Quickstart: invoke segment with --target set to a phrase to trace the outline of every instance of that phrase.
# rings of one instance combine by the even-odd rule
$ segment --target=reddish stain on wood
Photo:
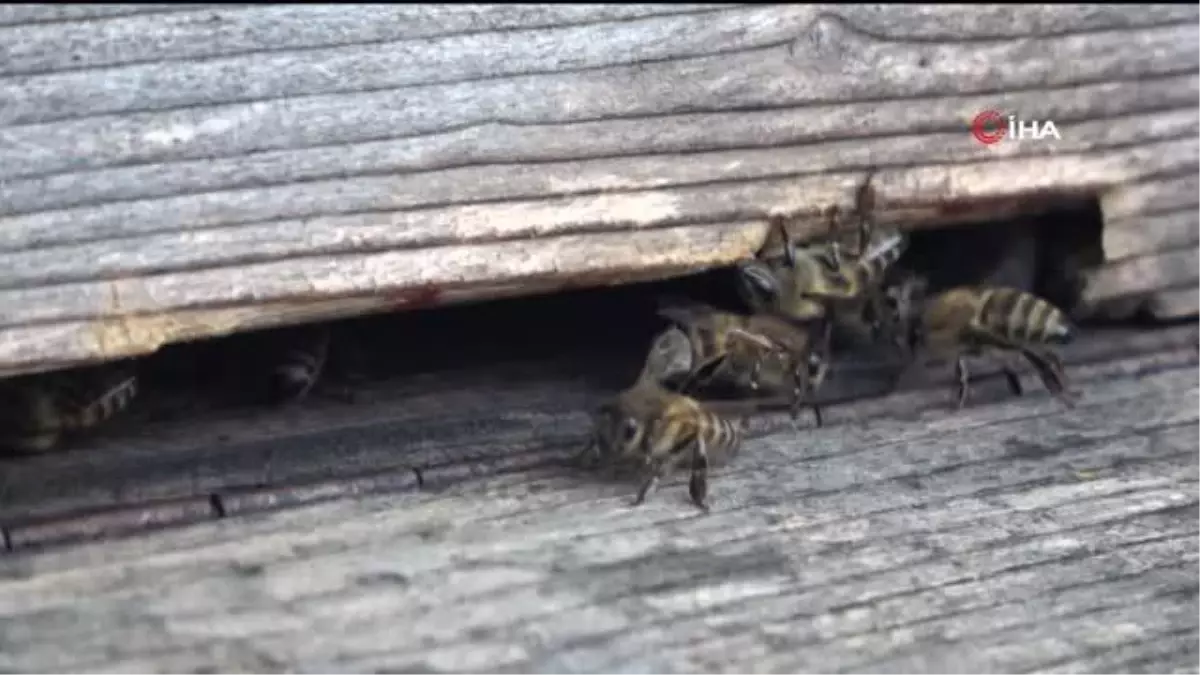
[[[395,309],[417,309],[438,304],[442,294],[441,289],[433,284],[425,284],[393,292],[388,294],[389,305]]]

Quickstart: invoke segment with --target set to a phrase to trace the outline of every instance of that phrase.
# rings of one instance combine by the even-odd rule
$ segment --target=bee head
[[[774,266],[764,261],[755,259],[740,262],[737,269],[737,288],[743,300],[753,309],[757,311],[777,305],[783,289]]]
[[[601,453],[609,457],[630,455],[638,447],[643,435],[643,424],[640,419],[621,410],[619,405],[607,404],[599,409],[596,415],[596,438]]]

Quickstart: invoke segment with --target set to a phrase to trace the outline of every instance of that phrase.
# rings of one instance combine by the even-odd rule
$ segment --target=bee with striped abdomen
[[[594,417],[592,437],[584,452],[601,461],[638,464],[644,467],[644,475],[633,504],[640,505],[660,480],[683,462],[690,461],[689,493],[693,503],[707,512],[708,474],[710,463],[719,464],[738,453],[748,419],[743,417],[740,427],[710,411],[693,398],[670,391],[650,379],[642,379],[599,408]]]
[[[784,255],[779,258],[760,258],[742,262],[738,268],[739,291],[746,302],[755,312],[772,314],[796,322],[811,323],[821,327],[826,345],[822,352],[827,354],[829,337],[835,323],[866,321],[874,338],[894,330],[885,311],[882,291],[887,273],[905,250],[906,237],[896,232],[877,238],[860,256],[846,256],[830,245],[796,247],[777,220],[778,229],[784,240]]]
[[[95,367],[26,376],[0,382],[0,447],[19,453],[33,453],[49,451],[58,445],[63,436],[88,430],[98,426],[128,408],[138,393],[138,378],[129,364],[105,364]]]
[[[810,322],[821,327],[823,332],[823,355],[828,356],[829,341],[835,324],[853,329],[864,322],[876,340],[884,331],[894,338],[894,328],[885,309],[882,294],[888,272],[906,249],[907,237],[898,232],[875,233],[870,218],[875,202],[870,173],[858,192],[855,209],[860,219],[858,240],[852,252],[846,252],[837,240],[799,247],[790,239],[782,217],[771,216],[772,226],[783,247],[780,255],[762,255],[741,263],[738,268],[738,291],[755,312],[776,314],[795,322]],[[831,224],[831,233],[838,228]]]
[[[771,315],[745,315],[721,311],[701,303],[670,301],[661,303],[658,313],[675,325],[654,339],[642,376],[653,378],[662,383],[680,379],[679,391],[686,394],[693,385],[705,387],[715,384],[728,384],[740,390],[759,391],[764,382],[770,390],[791,389],[791,415],[795,420],[804,402],[824,381],[827,371],[826,365],[813,348],[812,332]],[[823,424],[820,406],[813,400],[812,406],[818,427]]]
[[[1036,345],[1065,344],[1073,339],[1073,329],[1062,311],[1036,295],[1015,289],[1002,287],[959,287],[942,292],[929,300],[922,311],[919,326],[919,340],[932,355],[955,359],[955,370],[958,381],[957,406],[962,409],[968,399],[969,375],[965,359],[988,350],[1019,354],[1031,363],[1050,393],[1069,406],[1074,405],[1075,394],[1070,391],[1062,362],[1054,351]],[[1006,363],[1002,368],[1010,390],[1017,396],[1023,393],[1018,376]]]

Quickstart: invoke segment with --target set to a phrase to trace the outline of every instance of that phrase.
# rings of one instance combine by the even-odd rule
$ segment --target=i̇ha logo
[[[993,145],[1007,138],[1017,140],[1042,140],[1050,136],[1057,141],[1062,139],[1053,121],[1024,120],[1011,115],[1004,115],[995,110],[984,110],[974,117],[971,124],[971,132],[977,141],[985,145]]]

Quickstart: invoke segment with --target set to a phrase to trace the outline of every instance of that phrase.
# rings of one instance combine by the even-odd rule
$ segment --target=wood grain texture
[[[882,222],[928,225],[964,217],[963,201],[1018,205],[1035,193],[1111,191],[1118,186],[1198,173],[1200,12],[1190,6],[901,7],[828,5],[416,6],[363,6],[352,12],[312,6],[227,6],[144,9],[140,6],[63,10],[15,6],[0,16],[0,302],[0,374],[150,352],[165,343],[259,326],[587,284],[619,283],[723,265],[758,249],[771,211],[797,213],[796,235],[812,236],[822,225],[817,215],[834,202],[846,208],[867,167],[877,167]],[[1063,140],[982,146],[965,131],[971,117],[989,107],[1057,121]],[[1186,179],[1160,188],[1170,195],[1187,188]]]
[[[1200,314],[1200,304],[1196,300],[1196,274],[1189,275],[1183,260],[1195,251],[1200,240],[1200,174],[1191,171],[1178,175],[1160,177],[1119,187],[1105,194],[1100,201],[1104,217],[1103,243],[1105,263],[1089,272],[1090,282],[1096,286],[1085,291],[1085,299],[1094,313],[1116,319],[1129,318],[1140,312],[1161,319],[1176,319]]]
[[[1200,312],[1200,289],[1193,287],[1187,288],[1171,289],[1157,292],[1151,296],[1148,302],[1148,310],[1151,315],[1163,319],[1179,319],[1197,316]]]
[[[376,385],[360,385],[360,403],[352,406],[317,399],[287,410],[205,408],[204,404],[181,406],[185,413],[160,414],[154,403],[173,396],[144,382],[142,399],[130,414],[116,422],[116,428],[75,449],[6,462],[0,475],[0,522],[16,539],[50,540],[60,521],[78,513],[133,508],[148,500],[171,500],[204,506],[197,510],[172,510],[168,518],[207,516],[209,495],[220,494],[229,511],[259,499],[256,488],[300,484],[309,496],[288,498],[307,501],[367,479],[360,473],[387,466],[397,471],[399,479],[411,482],[410,468],[419,468],[428,485],[481,473],[520,470],[548,462],[581,437],[589,409],[623,383],[619,374],[634,377],[645,345],[639,344],[624,357],[571,354],[560,359],[485,366],[461,365],[449,370],[422,371]],[[835,362],[830,382],[819,392],[829,420],[866,419],[873,415],[918,415],[923,410],[940,408],[948,402],[953,376],[949,367],[916,374],[904,381],[908,396],[871,400],[890,391],[891,373],[884,367],[853,353]],[[1153,363],[1178,365],[1195,359],[1196,326],[1187,326],[1162,332],[1084,335],[1062,355],[1080,386]],[[984,383],[998,374],[995,364],[982,360],[972,370]],[[598,384],[595,373],[617,373]],[[12,534],[30,525],[38,533]],[[338,438],[358,439],[349,446]],[[396,445],[410,448],[398,455]]]
[[[951,412],[947,378],[931,389],[831,407],[828,427],[796,430],[783,415],[757,417],[742,455],[713,475],[713,513],[702,517],[687,501],[682,477],[668,482],[640,509],[628,506],[634,486],[561,466],[586,431],[585,391],[573,375],[531,381],[517,364],[495,365],[466,390],[458,374],[441,390],[406,380],[404,397],[334,418],[296,412],[309,426],[242,424],[292,458],[276,460],[285,481],[307,473],[305,455],[336,471],[368,467],[400,477],[369,495],[349,491],[283,510],[246,499],[223,518],[127,538],[42,549],[32,527],[7,529],[18,549],[0,557],[0,669],[24,672],[235,671],[540,672],[1190,672],[1196,667],[1198,566],[1197,360],[1194,325],[1161,332],[1080,342],[1066,352],[1083,399],[1070,411],[1037,388],[1014,400],[997,378],[980,384],[970,408]],[[9,485],[48,496],[73,473],[98,485],[121,474],[103,459],[110,452],[147,461],[138,499],[147,500],[173,480],[203,491],[251,467],[247,452],[197,467],[178,460],[211,442],[180,430],[195,446],[170,448],[150,438],[96,450],[90,464],[77,458],[41,457]],[[419,485],[406,469],[423,466]]]

